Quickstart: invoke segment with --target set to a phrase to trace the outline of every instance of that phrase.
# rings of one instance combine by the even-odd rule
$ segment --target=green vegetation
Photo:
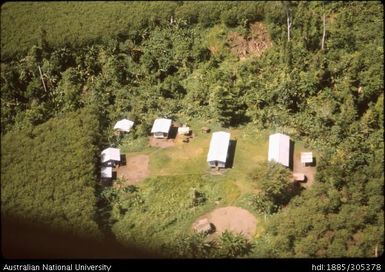
[[[136,33],[140,30],[152,25],[160,24],[166,24],[177,4],[169,2],[150,2],[144,3],[138,2],[130,3],[118,2],[111,5],[104,2],[92,2],[82,3],[70,2],[56,3],[53,5],[49,3],[32,3],[24,2],[22,3],[7,3],[2,6],[1,33],[2,31],[2,58],[14,55],[20,52],[26,52],[31,46],[40,42],[44,39],[50,47],[55,48],[68,44],[72,46],[79,46],[113,36],[139,36],[143,33]],[[22,31],[13,32],[14,28]]]
[[[2,138],[1,183],[1,200],[2,210],[4,214],[26,219],[41,224],[45,224],[80,235],[101,235],[94,219],[97,215],[95,191],[95,159],[97,155],[98,125],[96,115],[86,108],[81,111],[72,113],[62,118],[53,118],[44,124],[36,127],[9,133]]]
[[[252,251],[253,245],[242,235],[238,234],[234,234],[228,231],[225,231],[216,242],[207,240],[204,234],[194,234],[182,237],[170,247],[166,246],[162,248],[169,254],[174,257],[205,258],[234,258],[247,256]]]
[[[119,196],[113,199],[110,203],[112,207],[112,218],[116,223],[112,225],[112,229],[119,241],[131,243],[135,243],[159,250],[162,244],[166,245],[175,241],[178,237],[186,234],[192,232],[191,226],[198,216],[207,212],[215,207],[215,201],[220,201],[221,204],[231,203],[232,192],[237,191],[237,187],[230,181],[216,181],[195,175],[184,175],[182,176],[175,176],[157,177],[151,178],[138,185],[137,192],[126,192],[118,189],[115,193]],[[198,205],[194,205],[195,196],[191,194],[193,189],[205,196],[205,200]],[[119,212],[114,211],[119,208]],[[117,189],[108,189],[114,191]]]
[[[259,164],[252,174],[251,179],[259,183],[260,193],[256,195],[255,200],[255,205],[257,209],[261,212],[270,214],[277,211],[280,207],[288,203],[295,192],[296,194],[295,188],[290,181],[290,177],[291,175],[290,171],[279,164],[275,163],[265,163],[263,164]]]
[[[1,6],[1,143],[2,213],[11,213],[77,232],[93,232],[99,226],[105,232],[112,231],[120,242],[134,241],[156,249],[164,248],[173,256],[268,257],[369,257],[382,254],[384,241],[383,190],[384,181],[383,100],[383,6],[378,2],[158,2],[113,2],[7,3]],[[215,243],[203,242],[204,237],[189,233],[194,220],[215,207],[215,200],[221,205],[239,205],[266,219],[250,243],[227,233]],[[313,186],[298,192],[285,185],[287,171],[277,166],[266,165],[267,137],[272,132],[285,132],[303,149],[315,150],[317,172]],[[121,189],[97,188],[98,151],[108,146],[119,146],[123,151],[150,155],[150,177],[135,187]],[[230,131],[236,146],[233,168],[218,176],[210,176],[205,162],[210,136],[199,132],[202,126]],[[156,117],[166,117],[191,125],[197,136],[188,144],[161,149],[150,147],[147,140],[152,122]],[[135,121],[134,131],[120,140],[111,135],[114,121],[124,117]],[[288,30],[287,15],[292,23]]]

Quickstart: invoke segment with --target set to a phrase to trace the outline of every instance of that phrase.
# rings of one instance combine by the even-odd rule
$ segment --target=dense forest
[[[41,125],[7,133],[2,139],[2,168],[7,170],[1,172],[2,206],[2,211],[5,215],[9,215],[27,219],[40,224],[46,224],[66,231],[70,231],[77,235],[100,235],[97,224],[94,219],[96,212],[96,203],[94,179],[95,175],[95,166],[97,155],[97,148],[95,144],[98,140],[98,122],[91,110],[85,108],[76,112],[70,113],[63,117],[55,117]]]
[[[383,75],[383,5],[379,2],[304,2],[300,1],[274,2],[158,2],[115,2],[7,3],[1,6],[1,196],[2,215],[10,213],[79,233],[93,233],[97,236],[109,228],[122,242],[139,233],[146,238],[147,232],[134,227],[131,234],[126,227],[128,218],[121,213],[145,214],[147,208],[156,215],[156,208],[144,207],[153,201],[157,178],[149,179],[141,192],[134,188],[123,192],[100,188],[98,184],[99,151],[115,141],[111,133],[114,122],[119,118],[129,118],[135,121],[135,129],[129,136],[131,141],[140,144],[149,133],[153,119],[162,116],[183,122],[201,120],[225,127],[250,128],[282,131],[319,151],[316,180],[312,188],[292,197],[289,202],[282,196],[286,172],[272,166],[258,165],[249,180],[273,180],[270,185],[261,183],[263,194],[252,202],[256,210],[269,215],[264,234],[251,241],[226,232],[217,244],[205,243],[203,236],[180,233],[174,237],[167,230],[167,224],[161,229],[170,236],[160,246],[172,256],[205,257],[370,257],[383,254],[384,234],[384,206]],[[104,220],[99,218],[101,202],[109,205]],[[195,186],[206,186],[202,177],[191,177]],[[166,177],[164,183],[168,186],[178,186],[174,177]],[[271,184],[277,184],[275,193]]]

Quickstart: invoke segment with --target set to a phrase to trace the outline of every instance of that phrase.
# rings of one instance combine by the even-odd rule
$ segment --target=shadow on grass
[[[290,139],[289,148],[289,167],[292,172],[294,168],[294,152],[295,142],[291,140]]]
[[[300,181],[295,181],[291,183],[287,190],[287,193],[284,199],[282,204],[285,205],[287,205],[294,196],[300,195],[305,188],[302,186]]]
[[[230,140],[228,151],[228,153],[226,165],[225,167],[228,168],[232,168],[234,163],[235,152],[236,148],[237,140]]]

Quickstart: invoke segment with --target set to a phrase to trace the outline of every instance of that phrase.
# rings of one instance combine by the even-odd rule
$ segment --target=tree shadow
[[[302,186],[301,187],[301,182],[297,181],[296,181],[294,182],[293,182],[289,191],[289,194],[291,198],[292,198],[297,195],[298,195],[304,190],[306,189]],[[306,182],[307,180],[306,176],[305,179],[303,182]]]
[[[24,217],[16,216],[2,215],[1,221],[2,233],[2,253],[5,258],[16,259],[98,259],[149,258],[164,258],[168,257],[161,251],[152,251],[136,244],[132,243],[125,245],[119,243],[114,236],[106,235],[103,237],[88,235],[88,233],[61,228],[40,220],[30,220]]]
[[[308,178],[305,174],[304,179],[303,181],[298,181],[301,183],[306,183],[308,180]]]
[[[286,195],[282,204],[285,205],[287,205],[293,197],[294,197],[301,194],[304,189],[305,191],[305,188],[300,184],[307,181],[305,177],[305,181],[300,182],[300,181],[293,181],[287,189]]]
[[[228,168],[232,168],[234,163],[235,152],[236,148],[237,140],[230,140],[228,151],[227,159],[225,167]]]
[[[239,126],[244,125],[250,122],[251,120],[251,118],[250,117],[243,114],[243,115],[238,116],[238,117],[231,121],[230,126],[236,127]]]
[[[210,223],[210,231],[209,229],[208,234],[212,234],[212,233],[216,232],[216,226],[212,223]]]
[[[105,187],[111,187],[113,183],[113,178],[101,178],[101,184]]]
[[[101,184],[104,186],[111,186],[113,185],[113,181],[117,179],[117,172],[113,170],[112,173],[112,177],[110,178],[101,178]]]
[[[111,227],[115,220],[112,220],[110,214],[112,210],[111,203],[102,197],[99,196],[101,192],[108,187],[112,187],[114,181],[117,177],[116,171],[112,171],[112,178],[100,178],[100,184],[95,187],[95,191],[97,199],[96,203],[97,209],[104,211],[102,212],[97,211],[94,215],[94,219],[104,236],[112,241],[117,241],[115,235],[111,230]]]

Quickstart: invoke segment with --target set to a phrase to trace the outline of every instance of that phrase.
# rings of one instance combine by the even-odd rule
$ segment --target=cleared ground
[[[259,22],[250,25],[250,33],[248,37],[244,37],[236,32],[230,32],[228,35],[228,42],[232,53],[237,56],[242,60],[250,56],[259,56],[268,49],[272,46],[272,43],[266,27],[263,23]]]
[[[300,159],[301,152],[312,151],[313,151],[313,160],[316,160],[316,155],[317,153],[312,150],[307,149],[300,143],[296,143],[295,145],[293,159],[293,172],[296,173],[303,173],[306,177],[306,182],[301,183],[303,187],[307,188],[311,187],[314,182],[314,178],[316,171],[316,166],[315,168],[316,161],[314,161],[314,164],[310,166],[306,166],[301,163],[301,157]]]
[[[207,218],[209,222],[215,226],[215,232],[209,236],[215,237],[218,236],[226,230],[230,231],[234,233],[241,234],[249,238],[252,238],[256,230],[257,220],[253,214],[246,210],[241,208],[232,206],[218,208],[207,214],[199,218],[197,221],[202,219]]]
[[[188,143],[183,142],[181,137],[175,137],[171,141],[165,140],[156,141],[173,144],[166,148],[159,146],[146,146],[139,152],[127,152],[127,164],[125,168],[125,177],[132,177],[132,182],[136,182],[144,200],[143,204],[131,207],[129,211],[114,225],[113,232],[119,239],[156,248],[160,244],[164,242],[170,242],[184,234],[193,232],[192,227],[194,223],[201,219],[206,218],[216,226],[216,232],[210,235],[208,239],[214,239],[224,231],[228,230],[237,233],[243,233],[246,237],[252,238],[263,235],[267,218],[257,212],[253,207],[251,200],[254,194],[259,191],[258,184],[250,179],[249,175],[255,168],[258,162],[263,162],[267,160],[268,152],[268,142],[270,131],[260,131],[251,126],[234,129],[225,129],[213,124],[202,123],[197,121],[188,125],[193,129],[193,136]],[[231,133],[231,139],[234,143],[234,148],[231,167],[222,171],[217,175],[213,175],[207,164],[207,154],[211,137],[214,131],[227,131]],[[305,148],[301,142],[296,141],[294,147],[294,171],[303,171],[309,180],[303,185],[308,186],[313,182],[315,168],[304,169],[314,171],[313,175],[298,168],[299,155],[301,151],[312,151]],[[194,188],[204,195],[206,200],[198,206],[192,206],[191,190]],[[206,126],[211,128],[211,133],[202,132],[201,128]],[[142,174],[147,173],[148,177],[141,182]],[[144,162],[144,169],[140,162]],[[317,156],[313,149],[313,155]]]
[[[211,127],[211,133],[207,133],[201,132],[200,128],[204,124],[199,124],[193,127],[192,125],[194,136],[188,143],[183,143],[178,136],[173,143],[174,145],[168,148],[161,148],[149,153],[150,157],[150,165],[151,176],[177,175],[192,174],[196,174],[211,175],[211,171],[207,164],[207,155],[212,132],[223,130],[231,133],[231,138],[235,143],[234,154],[232,154],[232,161],[231,168],[222,171],[218,178],[223,178],[248,183],[248,179],[247,175],[255,166],[258,161],[262,161],[267,159],[268,142],[268,134],[249,129],[223,129]]]
[[[134,156],[127,156],[126,159],[126,164],[117,168],[117,177],[119,178],[123,178],[126,180],[125,185],[134,185],[149,176],[149,171],[148,167],[149,163],[149,156],[147,155],[136,155]]]
[[[151,136],[150,138],[149,136],[149,145],[153,147],[166,148],[170,147],[175,145],[175,143],[174,139],[157,139]]]

